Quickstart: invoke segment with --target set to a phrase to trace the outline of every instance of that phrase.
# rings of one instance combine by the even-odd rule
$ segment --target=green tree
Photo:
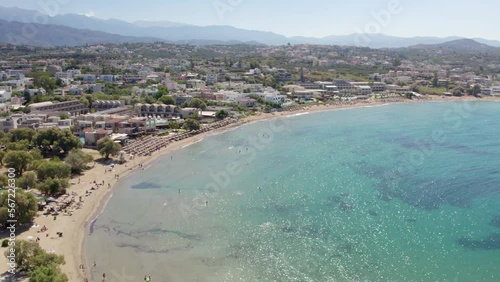
[[[37,174],[37,178],[41,181],[45,181],[47,179],[52,178],[56,179],[65,178],[69,178],[71,175],[71,167],[69,164],[59,161],[43,161],[36,166],[35,170]]]
[[[179,123],[177,121],[173,120],[169,121],[169,128],[173,129],[176,130],[174,129],[179,129]]]
[[[3,160],[3,162],[7,167],[15,169],[16,173],[20,175],[25,171],[27,167],[33,160],[33,158],[29,152],[25,151],[9,151],[5,156]]]
[[[48,253],[40,247],[38,243],[20,240],[13,246],[15,257],[16,269],[20,272],[26,271],[32,274],[39,268],[44,267],[54,267],[58,268],[60,265],[65,263],[64,257],[60,255],[52,254]],[[4,253],[7,257],[10,253],[10,248]],[[54,280],[57,281],[68,281],[66,280]]]
[[[99,140],[98,140],[97,144],[97,148],[101,155],[108,159],[110,155],[113,156],[117,156],[121,150],[121,145],[115,142],[110,138],[106,137]]]
[[[0,150],[0,165],[2,165],[3,167],[4,158],[6,154],[6,152],[2,150]]]
[[[169,105],[175,105],[175,100],[172,96],[166,95],[167,96],[163,96],[159,98],[159,101],[164,104]]]
[[[74,149],[76,150],[72,150],[64,160],[69,166],[70,164],[71,170],[75,173],[80,174],[87,166],[88,163],[94,160],[93,156],[87,153],[86,153],[79,149]]]
[[[438,87],[438,81],[439,83],[438,75],[439,74],[435,73],[433,78],[433,82],[432,83],[433,87]]]
[[[22,141],[13,142],[9,142],[6,147],[8,151],[26,151],[28,150],[30,145],[28,140],[20,140]]]
[[[6,176],[8,175],[2,174],[0,174],[0,187],[3,188],[7,188],[8,184],[8,179],[10,179]]]
[[[65,113],[59,115],[59,116],[61,120],[65,120],[70,118],[69,117],[68,114],[63,114]]]
[[[74,149],[80,149],[83,145],[77,136],[76,136],[69,130],[63,130],[56,128],[47,129],[39,130],[35,136],[33,143],[39,148],[41,149],[42,153],[47,154],[53,153],[58,154],[62,153],[64,154]]]
[[[60,269],[57,265],[52,264],[50,265],[37,267],[30,273],[30,277],[29,281],[32,282],[65,282],[69,281],[67,276],[65,275],[67,274],[62,273]]]
[[[192,119],[186,119],[183,125],[183,129],[190,131],[197,130],[198,130],[202,127],[201,126],[198,120]]]
[[[51,77],[46,73],[38,73],[40,74],[35,74],[33,78],[33,83],[36,89],[37,88],[44,88],[47,92],[51,93],[56,87],[56,79]]]
[[[220,120],[222,120],[229,116],[229,113],[227,111],[223,110],[218,110],[216,113],[216,118]]]
[[[401,66],[402,62],[401,64],[401,59],[398,57],[396,57],[393,61],[393,67],[397,67]]]
[[[189,103],[189,107],[194,108],[198,108],[204,110],[205,110],[207,106],[205,102],[202,100],[198,98],[193,98]]]
[[[37,189],[48,195],[55,195],[64,194],[69,186],[69,179],[65,178],[54,179],[52,178],[48,178],[42,182],[37,185]]]
[[[252,61],[250,64],[250,69],[260,68],[260,66],[258,62],[256,61]]]
[[[80,149],[84,146],[83,145],[79,138],[75,135],[69,130],[59,130],[58,134],[58,138],[59,138],[54,149],[59,150],[60,150],[65,154],[70,152],[71,150],[76,149]]]
[[[30,144],[36,134],[36,131],[32,129],[28,128],[16,128],[18,129],[13,129],[9,131],[8,135],[10,139],[9,141],[12,142],[18,142],[23,140],[27,140]]]
[[[57,78],[55,83],[57,87],[61,87],[65,86],[65,84],[63,80],[58,78]]]
[[[36,173],[32,171],[28,171],[24,173],[22,177],[18,178],[16,183],[18,187],[22,188],[23,189],[30,189],[36,187],[37,181]]]
[[[472,89],[472,95],[477,96],[481,93],[481,86],[477,84],[473,86]]]
[[[452,91],[453,96],[463,96],[465,92],[464,88],[460,87],[456,87],[458,88],[454,88]]]
[[[93,105],[93,102],[97,100],[96,96],[90,94],[86,94],[82,96],[80,100],[87,106],[90,108],[88,109],[92,109]]]
[[[30,154],[32,157],[34,161],[41,160],[43,159],[43,155],[42,155],[40,150],[38,149],[32,149],[30,152]]]
[[[7,219],[16,219],[18,224],[25,224],[31,222],[36,214],[38,210],[38,205],[36,197],[32,193],[26,192],[21,189],[16,189],[16,198],[9,200],[9,195],[8,191],[4,191],[0,192],[0,224],[3,228],[7,226]],[[8,210],[13,208],[11,207],[16,207],[14,212]]]

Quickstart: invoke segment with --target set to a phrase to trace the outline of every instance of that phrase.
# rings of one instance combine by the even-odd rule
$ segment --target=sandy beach
[[[105,172],[106,166],[97,163],[78,179],[72,179],[72,184],[67,193],[76,193],[76,200],[81,196],[84,203],[82,208],[76,210],[72,216],[59,215],[55,220],[53,216],[45,216],[39,212],[34,221],[37,227],[33,227],[17,235],[17,240],[25,240],[30,236],[40,239],[39,245],[47,251],[53,251],[57,254],[64,255],[66,264],[62,266],[63,272],[67,274],[70,281],[85,281],[85,270],[80,269],[81,264],[85,264],[83,247],[86,234],[88,234],[88,226],[101,211],[110,197],[115,183],[130,173],[141,169],[139,163],[144,167],[161,156],[199,141],[207,136],[219,133],[232,128],[248,123],[303,113],[308,113],[340,109],[380,105],[389,103],[387,101],[368,103],[359,103],[351,105],[322,105],[306,106],[300,110],[250,116],[228,126],[194,136],[174,143],[148,157],[137,156],[132,160],[128,160],[126,164],[114,166],[114,171]],[[409,100],[402,103],[430,102],[435,101],[447,101],[500,100],[496,98],[487,98],[479,99],[472,97],[462,98],[439,98],[424,100]],[[0,259],[0,269],[1,273],[7,272],[8,268],[6,257],[2,255]],[[90,191],[94,181],[101,184],[104,180],[104,185],[100,185],[98,189]],[[42,233],[37,233],[43,225],[49,230]],[[85,150],[93,153],[96,159],[100,157],[95,151]],[[56,232],[63,232],[63,237],[56,236]],[[85,196],[87,191],[92,192],[89,196]],[[84,265],[85,269],[92,265]],[[119,176],[117,180],[115,175]],[[4,239],[5,235],[0,238]]]

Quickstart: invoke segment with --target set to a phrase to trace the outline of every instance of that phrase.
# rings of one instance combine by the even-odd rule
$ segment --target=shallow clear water
[[[93,225],[86,247],[89,262],[96,261],[95,282],[105,272],[111,281],[141,281],[146,274],[159,281],[500,281],[500,103],[490,102],[438,103],[395,105],[326,112],[252,124],[212,137],[159,159],[149,168],[123,179],[103,212]]]

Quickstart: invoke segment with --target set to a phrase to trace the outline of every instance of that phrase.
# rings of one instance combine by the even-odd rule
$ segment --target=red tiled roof
[[[125,121],[126,121],[126,119],[114,118],[109,120],[108,120],[105,122],[112,123],[119,123]]]
[[[146,122],[146,120],[140,119],[130,119],[129,122],[133,123]]]

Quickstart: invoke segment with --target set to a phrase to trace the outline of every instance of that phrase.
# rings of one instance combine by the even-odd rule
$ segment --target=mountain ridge
[[[218,42],[222,43],[241,42],[251,42],[268,45],[305,44],[352,46],[375,48],[406,48],[421,44],[439,44],[463,38],[462,37],[452,36],[443,38],[422,36],[418,37],[400,37],[381,34],[362,34],[334,35],[318,38],[299,36],[288,37],[272,32],[243,29],[225,25],[199,26],[166,21],[137,21],[132,23],[115,19],[103,19],[75,14],[67,14],[51,16],[44,15],[37,11],[4,7],[0,6],[0,19],[7,21],[13,21],[27,23],[33,23],[43,18],[46,24],[58,25],[78,29],[83,29],[130,37],[157,38],[155,39],[170,42]],[[477,38],[472,38],[477,42],[495,47],[500,47],[500,41]]]
[[[142,37],[132,37],[106,33],[105,32],[82,29],[77,29],[59,25],[43,24],[38,24],[34,23],[30,24],[30,34],[25,31],[26,23],[16,22],[10,22],[0,19],[0,43],[19,45],[27,45],[48,47],[65,46],[79,46],[89,44],[120,43],[155,42],[160,40],[156,38]]]

